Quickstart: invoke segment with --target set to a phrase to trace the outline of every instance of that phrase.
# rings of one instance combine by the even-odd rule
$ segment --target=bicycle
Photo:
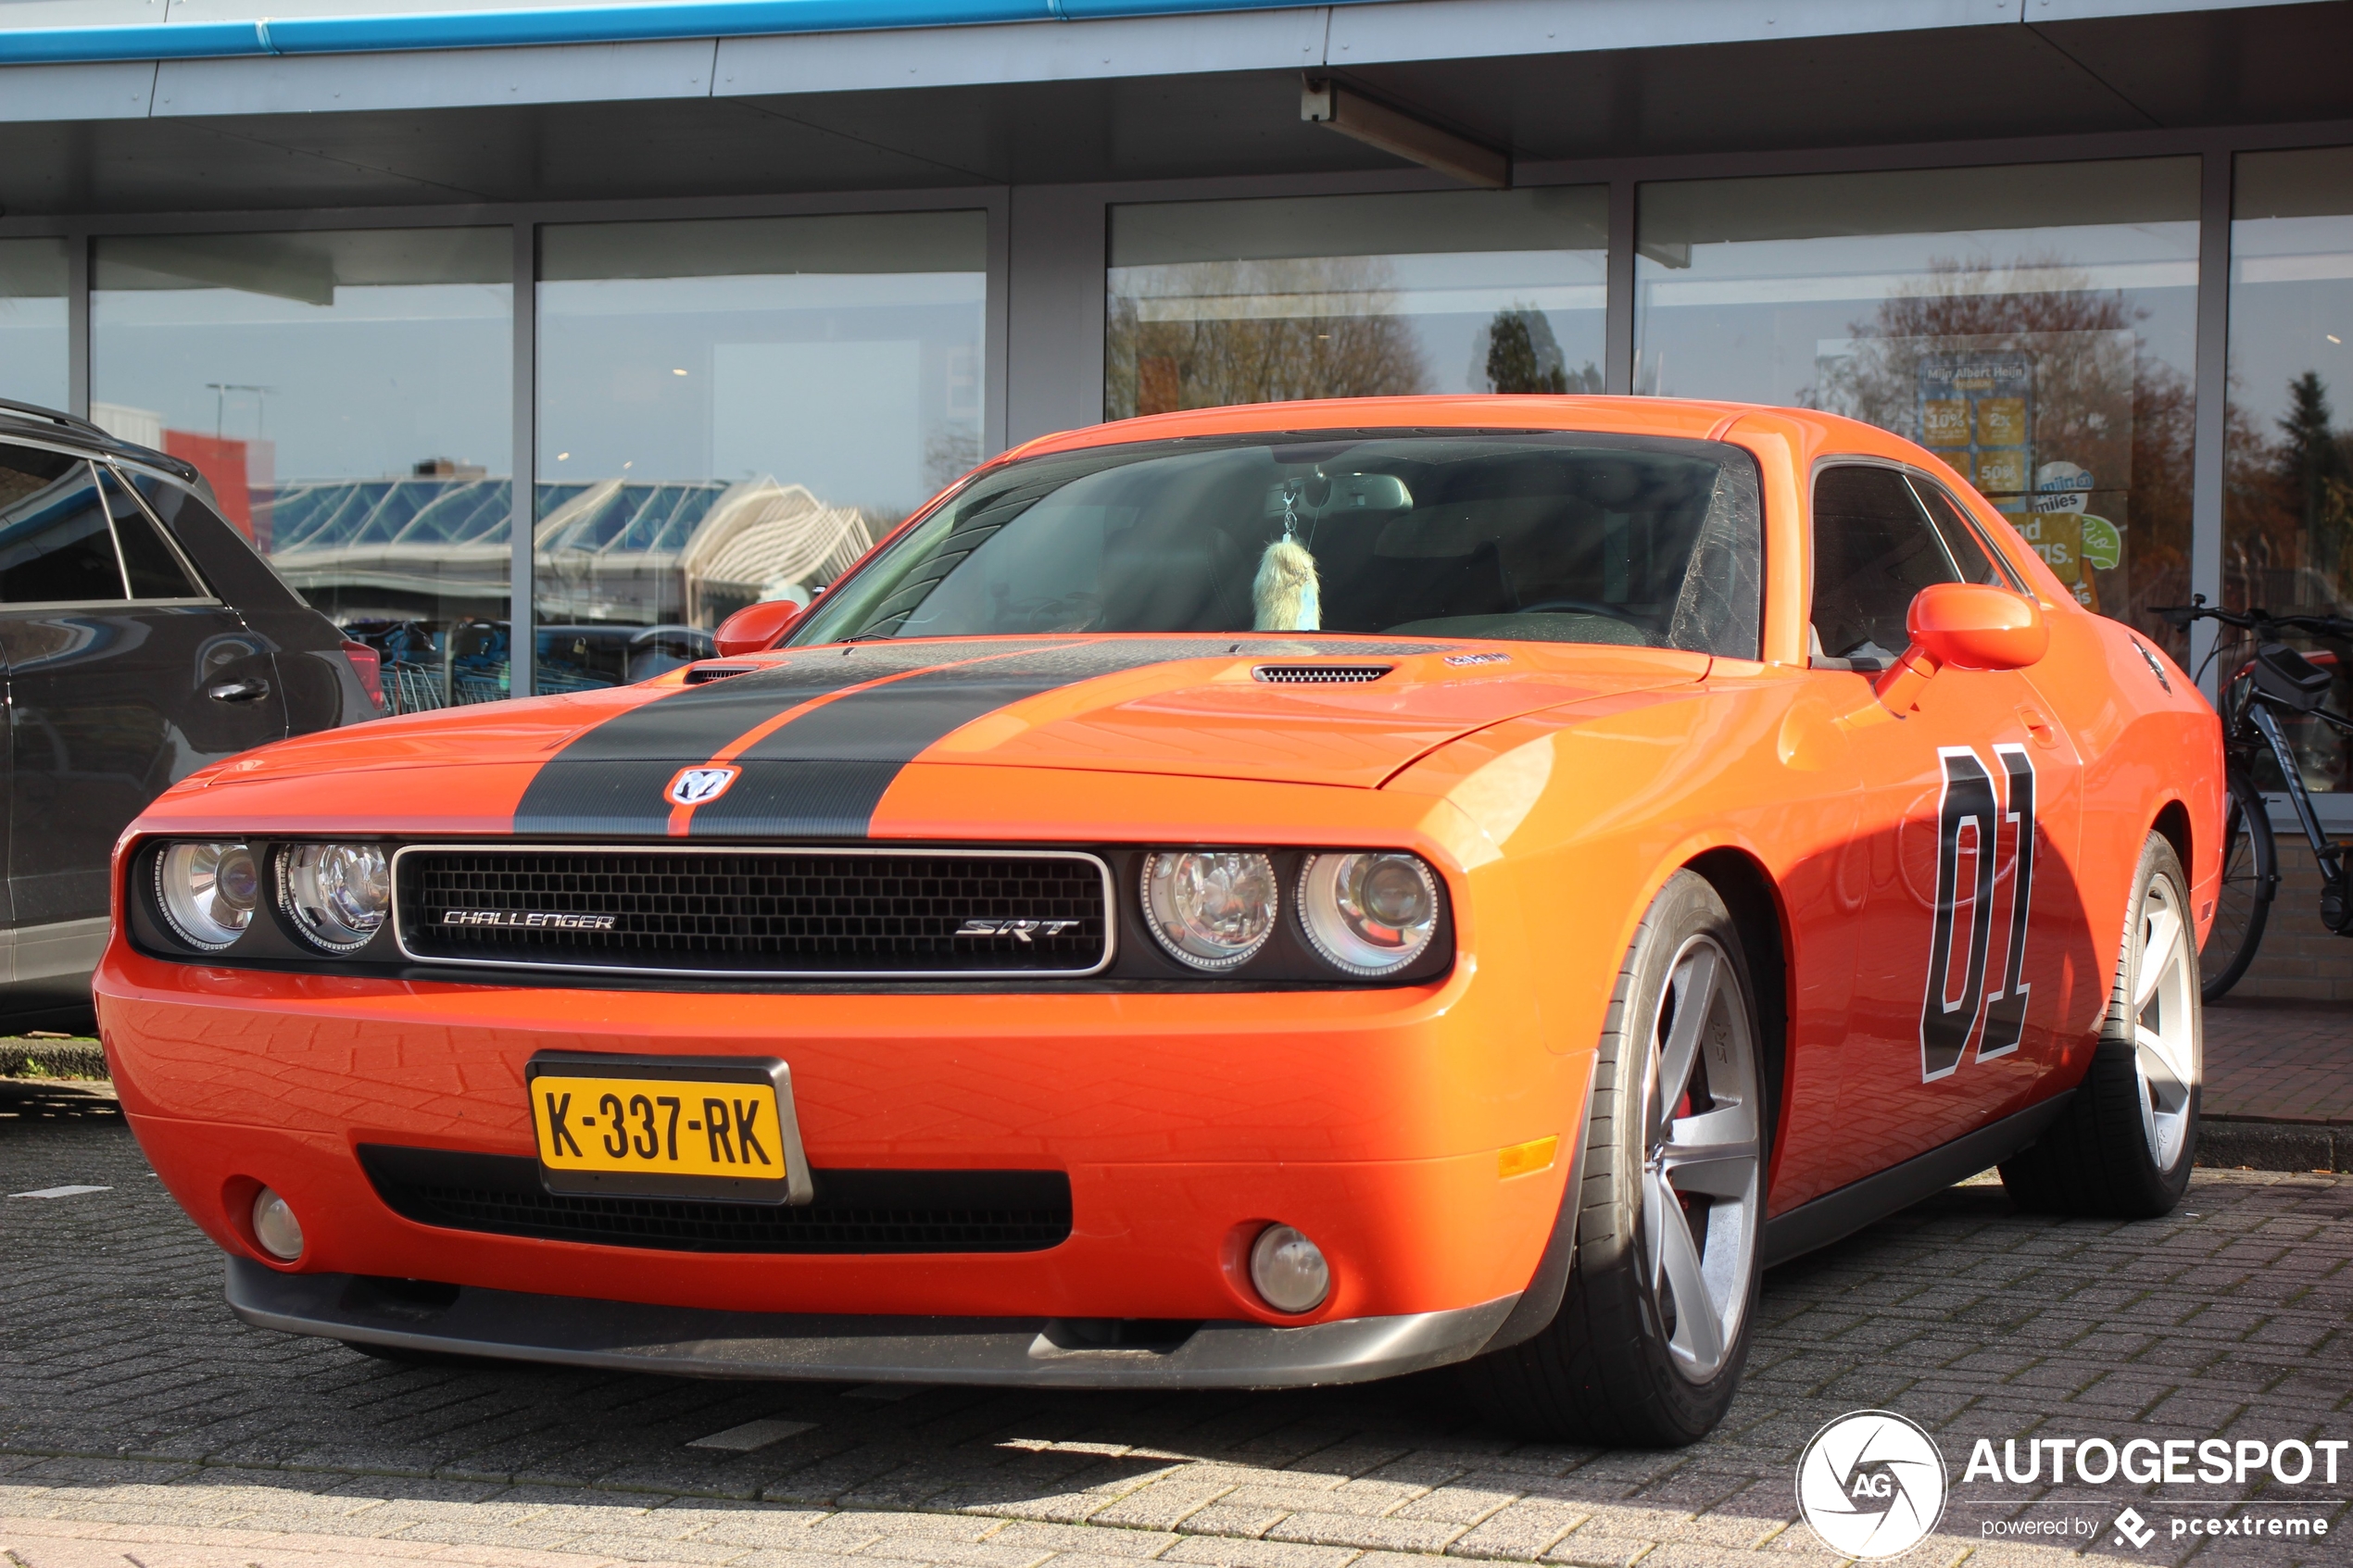
[[[2353,617],[2224,610],[2194,595],[2192,606],[2162,608],[2157,612],[2179,630],[2205,618],[2238,629],[2253,639],[2256,650],[2221,692],[2227,770],[2222,880],[2213,925],[2201,954],[2202,995],[2209,1002],[2224,995],[2242,978],[2259,948],[2279,883],[2276,843],[2264,795],[2253,777],[2257,761],[2267,755],[2279,770],[2284,793],[2315,855],[2322,883],[2321,910],[2323,926],[2340,935],[2353,936],[2353,889],[2343,853],[2322,830],[2300,766],[2277,716],[2309,717],[2353,737],[2353,719],[2325,708],[2332,673],[2278,639],[2283,631],[2305,632],[2324,638],[2353,639]],[[2197,670],[2200,680],[2222,650],[2220,639]]]

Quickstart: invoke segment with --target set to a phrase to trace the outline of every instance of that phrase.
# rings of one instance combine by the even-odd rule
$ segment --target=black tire
[[[1579,1198],[1575,1263],[1555,1318],[1529,1341],[1478,1359],[1461,1370],[1466,1392],[1486,1418],[1527,1436],[1627,1447],[1680,1447],[1698,1440],[1720,1421],[1731,1401],[1753,1333],[1761,1271],[1764,1183],[1770,1130],[1769,1092],[1751,978],[1734,921],[1712,884],[1685,871],[1672,878],[1647,911],[1618,975],[1600,1043]],[[1746,1156],[1737,1138],[1714,1146],[1730,1153],[1683,1168],[1716,1172],[1707,1180],[1737,1188],[1739,1160],[1752,1161],[1743,1198],[1682,1193],[1675,1219],[1690,1248],[1678,1256],[1716,1267],[1721,1303],[1708,1307],[1702,1344],[1718,1354],[1694,1362],[1689,1343],[1703,1333],[1700,1320],[1680,1312],[1667,1257],[1677,1246],[1665,1231],[1651,1227],[1645,1195],[1665,1189],[1650,1160],[1683,1097],[1661,1117],[1648,1105],[1662,1036],[1675,1047],[1669,980],[1682,974],[1686,992],[1701,983],[1682,962],[1711,946],[1723,961],[1713,967],[1688,1090],[1690,1114],[1746,1105],[1751,1110]]]
[[[2226,785],[2222,873],[2215,917],[2199,956],[2203,999],[2211,1002],[2222,997],[2242,978],[2259,947],[2278,884],[2275,839],[2262,795],[2245,771],[2233,766]]]
[[[2202,1007],[2196,955],[2184,929],[2175,947],[2164,922],[2190,921],[2188,882],[2171,845],[2158,834],[2148,835],[2134,879],[2109,1003],[2087,1073],[2057,1121],[2035,1145],[1999,1166],[2005,1186],[2020,1208],[2045,1212],[2123,1219],[2157,1218],[2172,1210],[2185,1192],[2195,1160],[2202,1073]],[[2186,973],[2168,969],[2176,956]]]

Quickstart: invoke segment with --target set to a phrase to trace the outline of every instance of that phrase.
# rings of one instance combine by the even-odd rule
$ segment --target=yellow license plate
[[[771,1201],[807,1202],[812,1190],[790,1098],[789,1078],[780,1062],[741,1063],[707,1059],[679,1062],[633,1061],[549,1055],[534,1060],[526,1078],[543,1182],[553,1191],[752,1198]]]

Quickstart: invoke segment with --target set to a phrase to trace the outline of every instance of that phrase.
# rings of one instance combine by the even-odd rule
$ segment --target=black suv
[[[8,721],[0,763],[6,770],[6,900],[0,907],[0,1027],[87,1024],[90,975],[107,938],[109,855],[118,834],[163,789],[200,766],[271,741],[372,717],[380,710],[377,656],[306,604],[208,503],[197,470],[177,458],[124,442],[69,414],[0,399],[0,646]]]

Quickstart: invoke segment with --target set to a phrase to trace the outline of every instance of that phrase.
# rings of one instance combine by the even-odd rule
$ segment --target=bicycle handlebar
[[[2259,632],[2270,627],[2288,627],[2335,636],[2353,636],[2353,618],[2329,614],[2275,613],[2258,607],[2235,612],[2207,604],[2200,594],[2190,606],[2156,607],[2156,612],[2176,629],[2185,629],[2196,620],[2208,619],[2245,630]]]

